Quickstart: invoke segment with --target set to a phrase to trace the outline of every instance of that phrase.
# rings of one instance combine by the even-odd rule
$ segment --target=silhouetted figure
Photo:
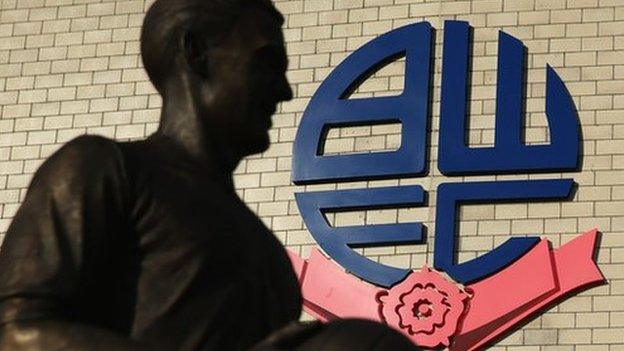
[[[61,350],[93,351],[143,350],[216,351],[249,349],[277,330],[299,319],[302,302],[297,280],[281,243],[235,194],[232,182],[232,172],[243,157],[266,150],[269,144],[268,130],[277,104],[293,97],[285,76],[287,60],[281,28],[283,18],[268,0],[157,0],[146,15],[141,41],[144,65],[153,83],[163,98],[161,123],[157,132],[142,142],[118,142],[95,136],[82,136],[68,143],[46,161],[36,173],[24,201],[8,231],[0,255],[0,350],[56,351]],[[320,326],[292,324],[257,346],[257,350],[289,349],[324,334]],[[353,326],[363,322],[342,322]]]

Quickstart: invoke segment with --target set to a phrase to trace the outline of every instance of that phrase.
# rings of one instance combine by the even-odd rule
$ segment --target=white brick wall
[[[315,244],[299,216],[293,195],[296,191],[419,184],[430,192],[429,207],[408,209],[342,213],[327,216],[334,225],[419,221],[427,224],[430,237],[434,232],[435,188],[447,179],[436,170],[443,21],[447,19],[469,20],[474,29],[470,145],[483,146],[493,144],[498,29],[520,38],[528,48],[528,70],[526,140],[528,144],[548,143],[548,128],[544,114],[545,64],[551,64],[564,80],[577,105],[583,133],[583,170],[572,175],[580,186],[573,200],[564,202],[462,206],[460,216],[460,261],[481,255],[513,235],[543,235],[559,246],[585,230],[598,226],[603,234],[598,261],[610,284],[583,293],[554,308],[501,341],[494,349],[515,351],[624,350],[624,148],[624,0],[274,0],[286,18],[284,31],[290,59],[289,77],[296,98],[282,105],[274,119],[273,144],[267,152],[243,160],[236,172],[237,191],[288,246],[305,256]],[[156,129],[161,101],[141,68],[138,38],[144,11],[150,0],[0,0],[0,234],[6,231],[32,175],[41,162],[65,142],[85,132],[124,140],[143,138]],[[290,181],[292,143],[304,108],[324,77],[351,52],[378,35],[405,24],[427,20],[437,29],[431,136],[431,175],[423,178],[296,187]],[[400,146],[400,127],[393,125],[333,129],[326,144],[326,153],[390,150]],[[406,267],[419,267],[432,261],[432,239],[425,245],[365,249],[360,252],[383,263]],[[382,96],[402,92],[404,64],[398,61],[380,70],[359,88],[355,96]],[[536,176],[485,176],[464,178],[469,180],[558,178],[559,173]]]

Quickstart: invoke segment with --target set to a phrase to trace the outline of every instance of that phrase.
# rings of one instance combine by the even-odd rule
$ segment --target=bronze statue
[[[342,336],[368,330],[400,343],[405,341],[388,330],[361,320],[335,323],[330,326],[291,324],[301,316],[301,299],[297,279],[278,240],[234,193],[231,173],[243,157],[265,150],[269,144],[268,131],[277,103],[293,98],[286,77],[287,60],[281,28],[283,18],[268,0],[157,0],[146,15],[141,39],[144,67],[164,101],[159,131],[140,142],[117,142],[97,136],[80,136],[57,151],[36,172],[25,199],[10,227],[0,252],[0,350],[58,351],[63,350],[89,351],[172,350],[180,351],[247,350],[256,345],[254,350],[323,349],[318,342],[340,345],[336,335],[329,337],[326,331],[347,330]]]

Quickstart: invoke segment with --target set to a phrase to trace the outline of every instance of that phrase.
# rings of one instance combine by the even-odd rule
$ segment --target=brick
[[[105,70],[107,71],[95,72],[93,74],[93,82],[94,84],[98,84],[117,83],[121,81],[121,77],[122,75],[120,70]]]
[[[613,67],[583,67],[581,73],[581,79],[585,81],[590,80],[608,79],[612,78],[613,74]]]
[[[73,120],[72,116],[66,115],[64,116],[49,116],[45,117],[44,122],[44,130],[60,129],[64,129],[72,127],[72,120]]]
[[[314,12],[331,10],[333,7],[333,1],[331,0],[318,0],[314,1],[304,1],[304,12]]]
[[[55,38],[53,34],[44,34],[42,35],[31,35],[27,37],[26,42],[26,48],[36,48],[49,47],[54,45],[54,40]]]
[[[248,173],[254,173],[271,172],[276,171],[276,159],[254,159],[248,161],[246,169]]]
[[[62,20],[53,20],[45,21],[43,22],[42,33],[59,33],[68,32],[70,29],[70,20],[66,20],[60,19]]]
[[[92,83],[92,77],[90,73],[68,73],[70,74],[65,74],[63,75],[64,79],[64,85],[67,86],[74,86],[87,85]]]
[[[535,5],[533,1],[528,1],[508,0],[504,0],[504,4],[503,11],[509,12],[512,11],[529,11],[534,9]]]
[[[16,131],[25,131],[40,130],[42,126],[43,122],[43,118],[21,118],[16,121],[14,129]]]
[[[310,234],[306,231],[302,230],[291,230],[288,232],[287,241],[288,245],[294,245],[311,244],[315,243],[314,240]]]
[[[75,99],[76,95],[76,88],[74,87],[68,87],[66,88],[57,88],[49,89],[48,92],[48,101],[60,101],[71,100]]]
[[[555,313],[557,314],[550,313],[546,313],[541,317],[542,323],[542,328],[573,328],[575,325],[575,314],[569,313]]]
[[[244,193],[244,202],[266,202],[273,201],[274,192],[274,188],[258,188],[256,189],[246,189]]]
[[[445,15],[460,14],[465,13],[469,13],[471,5],[469,1],[456,1],[452,2],[440,2],[440,14]]]
[[[6,161],[0,162],[0,175],[11,175],[23,173],[24,170],[23,165],[23,161],[17,160],[19,161]],[[10,192],[4,192],[4,196],[8,202],[18,202],[14,200],[14,193]]]
[[[94,99],[90,101],[90,106],[89,111],[92,112],[98,112],[113,111],[117,110],[118,104],[118,99],[114,98],[107,98],[103,99]]]
[[[611,64],[619,64],[621,58],[624,54],[624,50],[620,51],[606,51],[608,52],[602,51],[597,53],[598,55],[598,64],[600,65]]]
[[[46,97],[47,93],[46,90],[41,89],[39,90],[26,90],[20,91],[18,99],[18,103],[22,104],[29,103],[43,102],[46,101]]]
[[[624,80],[613,80],[609,81],[605,81],[599,82],[597,84],[597,93],[600,94],[619,94],[623,92],[624,90]]]
[[[76,18],[81,17],[86,15],[86,5],[76,5],[74,6],[63,6],[59,7],[58,12],[58,18]]]
[[[109,58],[109,69],[132,68],[136,68],[137,66],[138,57],[136,56],[113,56]]]
[[[332,37],[335,38],[355,36],[358,36],[362,34],[361,29],[362,31],[362,25],[358,23],[352,24],[342,24],[334,25],[332,29]]]
[[[64,73],[77,72],[79,69],[80,61],[78,60],[60,60],[58,61],[53,61],[51,66],[50,73]]]
[[[100,18],[100,28],[103,29],[124,28],[128,26],[128,16],[126,15],[112,15],[110,16],[104,16]]]
[[[28,18],[29,11],[27,10],[22,9],[16,10],[5,10],[3,9],[2,15],[3,15],[0,19],[0,23],[10,23],[26,21]]]
[[[21,90],[32,89],[34,86],[34,81],[35,81],[34,77],[30,77],[29,76],[25,77],[21,77],[11,78],[7,79],[6,84],[6,89],[9,90]]]
[[[320,25],[335,24],[344,23],[348,22],[348,11],[339,11],[333,10],[335,11],[323,12],[319,13],[318,18],[318,22]]]
[[[302,222],[301,217],[297,215],[298,216],[281,216],[273,217],[272,228],[275,230],[283,230],[302,229]]]
[[[29,184],[31,180],[32,176],[31,174],[21,174],[17,175],[9,175],[8,180],[7,187],[16,188],[26,188]],[[6,204],[5,207],[5,211],[3,215],[12,216],[16,213],[19,208],[19,204]]]
[[[30,113],[31,105],[29,104],[17,104],[19,105],[14,105],[4,106],[3,109],[3,118],[9,118],[24,117],[29,115]]]
[[[582,24],[566,24],[566,35],[570,37],[595,37],[598,33],[598,25],[594,23],[586,23]]]
[[[4,203],[11,203],[18,202],[19,198],[19,191],[13,190],[1,190],[0,193],[0,201]],[[1,164],[5,167],[7,163],[2,162]],[[21,162],[17,163],[14,164],[21,164]]]
[[[385,6],[379,8],[379,20],[388,19],[407,18],[409,14],[409,5],[398,5],[396,6]]]
[[[143,109],[148,107],[148,96],[127,96],[119,98],[119,110],[130,110]]]
[[[87,18],[80,18],[72,19],[71,21],[70,30],[74,32],[80,32],[99,29],[98,28],[99,24],[98,18],[97,17]]]
[[[102,124],[102,115],[98,113],[93,113],[89,114],[75,114],[73,121],[73,127],[76,128],[88,127],[99,126]]]
[[[503,0],[481,0],[483,1],[472,2],[471,5],[472,5],[471,12],[474,13],[492,13],[501,12],[503,8]]]
[[[91,17],[92,16],[99,16],[110,15],[114,13],[115,9],[115,3],[99,3],[97,4],[88,4],[87,7],[87,16]]]
[[[83,38],[83,34],[82,32],[79,32],[75,33],[64,33],[56,34],[55,37],[55,41],[54,46],[58,46],[78,45],[82,44]]]
[[[580,53],[565,53],[565,66],[591,66],[596,64],[596,60],[597,58],[595,52],[584,52]]]
[[[583,22],[605,22],[614,20],[614,8],[600,8],[596,9],[583,9]]]
[[[392,29],[392,21],[387,21],[371,22],[367,22],[362,24],[362,35],[380,35],[389,31]]]
[[[581,22],[582,14],[582,10],[562,10],[556,11],[551,12],[551,16],[550,21],[552,23],[574,23]]]
[[[103,98],[105,95],[105,86],[101,85],[89,85],[87,86],[81,86],[77,88],[77,94],[76,94],[78,99],[84,99]]]
[[[577,329],[565,329],[559,330],[559,344],[589,344],[591,341],[591,329],[581,329],[575,328]]]
[[[41,48],[39,51],[38,59],[41,60],[52,60],[65,59],[67,56],[67,48],[65,47],[51,47],[47,48]],[[32,56],[36,59],[37,59],[37,53]]]
[[[124,139],[139,138],[144,136],[144,126],[142,125],[128,125],[124,126],[118,126],[116,130],[115,137],[117,138]]]
[[[30,10],[29,15],[29,20],[31,21],[52,20],[57,18],[57,8],[55,7],[50,7],[46,8],[35,8]]]
[[[273,216],[284,215],[288,214],[288,202],[265,202],[259,204],[258,211],[258,216]]]
[[[535,26],[535,38],[563,38],[566,34],[565,25],[557,24],[551,25],[539,25]]]
[[[614,22],[600,23],[598,24],[599,28],[599,33],[601,36],[608,35],[623,35],[624,33],[624,29],[623,27],[624,21],[616,21],[618,22]]]
[[[535,9],[538,10],[545,10],[562,9],[566,7],[566,0],[535,0]]]
[[[117,111],[113,112],[107,112],[103,114],[102,123],[104,125],[111,125],[130,124],[132,121],[132,115],[130,111]]]
[[[322,26],[320,27],[309,27],[303,28],[302,36],[303,40],[307,40],[324,39],[331,38],[331,34],[332,28],[331,26]]]
[[[82,72],[89,71],[93,71],[104,70],[108,69],[108,65],[109,59],[105,57],[99,57],[97,58],[90,58],[82,59],[80,62],[80,71]]]
[[[544,329],[542,330],[526,330],[524,335],[525,339],[525,345],[553,345],[557,344],[558,338],[558,331],[555,329]]]
[[[610,202],[596,202],[595,206],[596,213],[602,216],[617,215],[621,215],[624,211],[624,201],[612,201]]]
[[[493,14],[487,14],[487,25],[495,27],[502,26],[510,26],[518,24],[518,17],[516,13],[495,13]]]
[[[605,38],[583,38],[583,42],[582,49],[583,51],[587,51],[591,50],[593,51],[608,50],[612,50],[614,47],[613,43],[613,39],[609,37]]]
[[[90,45],[73,45],[68,48],[67,53],[68,58],[80,58],[95,57],[96,55],[96,45],[92,44],[88,44]]]
[[[594,329],[593,334],[593,341],[596,343],[624,344],[624,328],[609,328],[607,329]]]
[[[140,28],[121,28],[119,29],[113,29],[113,39],[111,39],[115,42],[119,41],[126,42],[130,40],[138,40],[140,36]]]
[[[298,27],[308,27],[317,25],[319,21],[319,17],[318,13],[302,13],[300,14],[293,14],[288,17],[288,24],[289,28]]]
[[[556,234],[565,233],[575,233],[575,234],[579,231],[577,227],[577,222],[576,218],[556,219],[546,219],[545,224],[545,233],[552,233]],[[585,208],[578,209],[574,207],[562,207],[562,216],[566,217],[570,216],[570,212],[574,213],[578,213],[582,216],[588,217],[593,215],[592,207],[590,203],[589,210]]]
[[[112,37],[112,32],[113,31],[105,29],[107,30],[97,30],[85,31],[84,34],[83,43],[86,44],[101,43],[105,43],[111,41]]]
[[[528,210],[529,208],[528,214],[529,218],[551,218],[560,216],[560,205],[555,203],[539,203],[537,204],[533,203],[528,205]]]
[[[33,116],[46,116],[55,115],[59,113],[60,109],[60,103],[56,102],[49,102],[45,103],[40,103],[34,104],[32,105],[31,114]]]
[[[611,96],[582,96],[581,99],[581,103],[580,105],[582,109],[587,110],[602,110],[611,109],[613,106],[613,100]]]
[[[13,31],[12,35],[15,36],[27,35],[36,34],[40,34],[41,32],[42,26],[42,22],[24,22],[20,23],[16,23],[13,27]]]
[[[12,148],[11,153],[11,160],[17,160],[34,159],[39,158],[39,154],[40,146],[21,146]]]
[[[251,188],[255,188],[259,187],[260,183],[260,175],[258,174],[246,174],[244,175],[236,175],[234,178],[234,182],[236,186],[236,188],[241,189]]]
[[[414,4],[410,5],[410,16],[415,17],[422,17],[427,16],[438,15],[440,11],[440,3],[423,3],[421,4]]]
[[[600,296],[594,298],[594,306],[595,310],[600,311],[610,311],[614,310],[619,311],[624,310],[624,299],[618,296]]]
[[[15,104],[17,103],[18,93],[18,91],[14,91],[10,92],[0,92],[0,105],[4,105]]]
[[[532,12],[521,12],[519,15],[519,24],[522,25],[549,24],[550,15],[548,11],[534,11]]]
[[[379,10],[376,8],[366,8],[362,9],[354,9],[349,11],[348,22],[362,22],[371,21],[379,19]]]
[[[19,49],[26,47],[25,46],[26,37],[11,37],[7,38],[2,38],[2,40],[0,40],[0,50],[4,50]]]
[[[363,6],[363,0],[334,0],[334,9],[342,9],[359,8]]]
[[[568,8],[580,8],[597,7],[598,5],[598,0],[567,0],[567,4]]]
[[[265,187],[266,186],[271,186],[290,185],[290,172],[275,172],[273,173],[263,173],[261,179],[261,186]]]
[[[56,131],[34,131],[28,133],[27,143],[28,145],[47,144],[54,143],[56,140]]]
[[[115,11],[116,14],[135,13],[138,13],[143,12],[143,1],[141,1],[131,0],[133,1],[116,2],[116,6]]]

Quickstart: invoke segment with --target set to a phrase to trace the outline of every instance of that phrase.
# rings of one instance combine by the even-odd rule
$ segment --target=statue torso
[[[129,224],[136,239],[136,252],[140,257],[136,273],[136,291],[135,312],[131,332],[133,338],[167,345],[176,350],[231,350],[246,349],[272,331],[299,317],[301,310],[301,298],[297,281],[284,249],[275,236],[215,174],[190,163],[168,143],[153,138],[145,141],[120,145],[127,168],[129,191]]]

